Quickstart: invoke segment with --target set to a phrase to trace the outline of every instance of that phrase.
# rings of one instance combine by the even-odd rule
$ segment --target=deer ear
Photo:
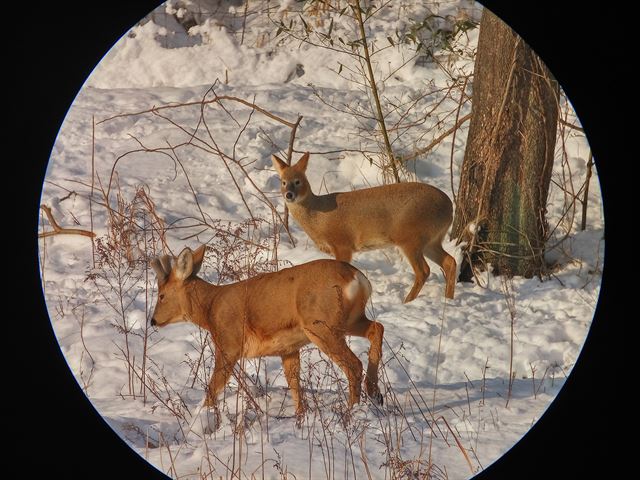
[[[168,255],[164,255],[159,258],[159,260],[160,264],[164,271],[167,276],[169,275],[172,269],[172,256]]]
[[[154,271],[155,272],[157,277],[158,283],[160,283],[164,281],[168,275],[168,272],[164,269],[162,261],[162,259],[156,258],[154,258],[151,262],[151,266]]]
[[[286,163],[275,155],[271,155],[272,164],[280,176],[284,170],[289,167]]]
[[[206,245],[203,244],[199,247],[193,252],[193,268],[192,275],[196,275],[199,271],[201,267],[203,262],[206,249]]]
[[[175,265],[173,270],[175,275],[178,280],[184,280],[188,278],[193,272],[194,262],[193,253],[190,248],[186,247],[182,251],[179,255],[176,260]]]
[[[296,169],[304,173],[306,171],[308,164],[309,156],[309,152],[305,152],[298,161],[295,166]]]

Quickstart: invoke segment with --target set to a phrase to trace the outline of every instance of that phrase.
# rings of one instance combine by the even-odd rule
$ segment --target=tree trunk
[[[467,243],[459,280],[470,281],[475,266],[483,268],[490,262],[494,273],[530,277],[544,272],[544,250],[547,237],[546,205],[552,170],[557,125],[559,88],[557,83],[541,60],[519,36],[492,13],[485,9],[481,23],[474,77],[472,115],[462,169],[452,236]]]

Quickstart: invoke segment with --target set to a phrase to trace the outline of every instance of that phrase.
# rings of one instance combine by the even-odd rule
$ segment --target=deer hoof
[[[366,389],[367,395],[372,402],[373,403],[378,406],[383,406],[383,397],[380,391],[376,380],[371,380],[371,381],[367,378],[365,382]]]
[[[414,294],[413,291],[406,296],[403,302],[403,304],[406,304],[414,300],[417,296],[417,294]]]
[[[373,404],[374,404],[379,407],[383,406],[384,400],[382,395],[380,391],[378,391],[368,394],[369,397]]]
[[[190,427],[191,431],[198,435],[210,435],[220,428],[221,424],[221,419],[220,414],[217,408],[209,408],[205,407],[200,412],[193,420]]]

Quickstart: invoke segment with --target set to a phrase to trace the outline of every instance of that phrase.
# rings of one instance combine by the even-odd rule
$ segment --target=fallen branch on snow
[[[61,234],[67,234],[80,235],[92,238],[95,237],[95,233],[90,231],[86,230],[71,228],[64,228],[60,226],[54,218],[52,214],[51,209],[47,206],[43,204],[40,208],[43,210],[49,222],[53,229],[52,231],[47,231],[39,233],[38,236],[40,238],[50,237],[51,236]]]

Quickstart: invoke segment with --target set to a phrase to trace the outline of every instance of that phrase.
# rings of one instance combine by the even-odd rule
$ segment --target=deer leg
[[[320,321],[314,321],[310,326],[303,328],[309,339],[341,369],[347,377],[349,385],[349,408],[360,401],[359,400],[361,390],[362,372],[362,363],[347,345],[344,336],[344,332],[334,332],[331,327]]]
[[[349,326],[346,334],[366,338],[370,341],[370,347],[368,355],[368,363],[365,378],[365,387],[368,395],[377,405],[382,405],[383,400],[378,385],[378,374],[379,364],[382,354],[382,344],[384,332],[384,328],[382,324],[378,322],[371,321],[363,314],[357,322]]]
[[[287,382],[289,386],[294,403],[296,406],[296,416],[299,420],[303,417],[306,407],[300,387],[300,362],[299,351],[281,356],[284,371]]]
[[[455,259],[444,250],[439,242],[436,242],[435,244],[425,247],[425,253],[427,257],[439,265],[443,272],[446,281],[445,292],[446,298],[453,299],[454,297],[455,284],[456,280],[456,271],[457,267]]]
[[[415,277],[414,284],[408,295],[406,297],[403,303],[407,303],[413,300],[417,297],[428,277],[430,273],[429,267],[422,253],[422,248],[415,248],[402,246],[401,248],[408,260],[414,271]]]
[[[231,369],[222,368],[222,366],[218,367],[217,363],[216,363],[212,377],[209,384],[205,405],[211,407],[215,407],[217,403],[217,398],[220,392],[223,390],[231,375]]]
[[[331,246],[331,252],[336,259],[336,260],[341,261],[348,263],[351,261],[353,252],[351,249],[345,247],[335,246]]]
[[[213,374],[210,381],[206,399],[204,405],[207,407],[213,408],[215,417],[215,423],[217,429],[220,424],[220,416],[217,401],[218,396],[228,382],[237,359],[228,359],[220,350],[216,349],[215,356],[216,357]]]

